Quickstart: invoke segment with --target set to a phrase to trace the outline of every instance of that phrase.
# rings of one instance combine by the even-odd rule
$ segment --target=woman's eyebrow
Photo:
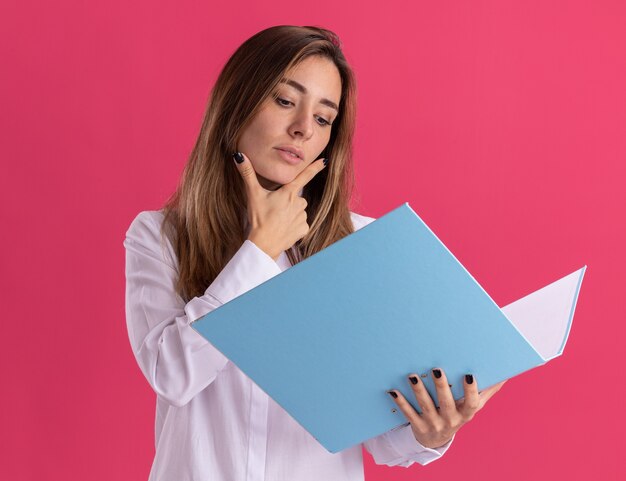
[[[287,79],[283,78],[280,82],[285,83],[295,88],[304,94],[307,94],[307,89],[301,84],[291,79]],[[322,98],[319,102],[338,111],[338,107],[337,104],[326,98]]]

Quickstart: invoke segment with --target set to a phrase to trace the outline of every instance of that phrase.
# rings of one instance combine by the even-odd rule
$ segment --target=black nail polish
[[[467,374],[466,373],[465,378],[467,384],[472,384],[474,380],[473,375],[471,374]]]
[[[234,160],[238,163],[240,164],[241,163],[245,160],[244,159],[243,155],[239,152],[235,152],[233,155]]]
[[[328,158],[325,158],[323,161],[324,166],[326,166],[328,164],[329,160]]]
[[[409,378],[412,384],[415,385],[418,383],[418,378],[415,376],[410,376]]]
[[[436,379],[437,377],[437,379],[441,378],[442,374],[440,369],[433,369],[433,373]]]
[[[397,393],[396,393],[393,391],[387,391],[391,396],[392,398],[396,399],[398,397]]]

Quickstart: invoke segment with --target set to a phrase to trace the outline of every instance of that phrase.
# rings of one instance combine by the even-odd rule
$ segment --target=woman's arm
[[[193,298],[185,305],[174,289],[177,273],[172,256],[171,244],[162,246],[159,220],[163,214],[152,212],[142,212],[135,219],[127,231],[124,243],[126,250],[126,316],[129,338],[136,359],[142,372],[156,393],[173,406],[183,406],[213,381],[229,360],[191,327],[190,323],[223,304],[281,272],[279,266],[264,252],[249,240],[245,242],[202,296]]]

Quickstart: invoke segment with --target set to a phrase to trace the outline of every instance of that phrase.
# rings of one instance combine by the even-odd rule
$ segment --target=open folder
[[[340,451],[406,423],[406,419],[386,391],[397,388],[418,409],[406,375],[418,372],[433,399],[438,402],[429,370],[435,366],[445,369],[455,400],[463,396],[463,375],[473,373],[480,390],[540,365],[562,353],[571,325],[575,307],[586,266],[501,309],[412,209],[405,203],[369,224],[193,322],[191,326],[217,348],[331,452]]]

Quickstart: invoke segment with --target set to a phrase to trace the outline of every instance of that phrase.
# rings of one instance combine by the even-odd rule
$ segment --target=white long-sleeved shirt
[[[186,303],[176,294],[174,286],[177,275],[177,258],[169,239],[161,239],[160,230],[163,219],[162,211],[145,211],[138,214],[129,227],[124,243],[126,250],[126,313],[128,333],[134,354],[141,370],[157,395],[155,429],[156,452],[149,479],[153,481],[318,481],[322,479],[337,481],[362,481],[364,477],[361,444],[336,453],[330,453],[249,378],[190,326],[191,322],[292,266],[284,251],[276,261],[247,239],[205,292]],[[453,441],[437,449],[430,449],[416,442],[409,423],[362,443],[378,464],[407,467],[416,462],[424,465],[442,456]],[[362,227],[375,219],[351,212],[354,229]]]

